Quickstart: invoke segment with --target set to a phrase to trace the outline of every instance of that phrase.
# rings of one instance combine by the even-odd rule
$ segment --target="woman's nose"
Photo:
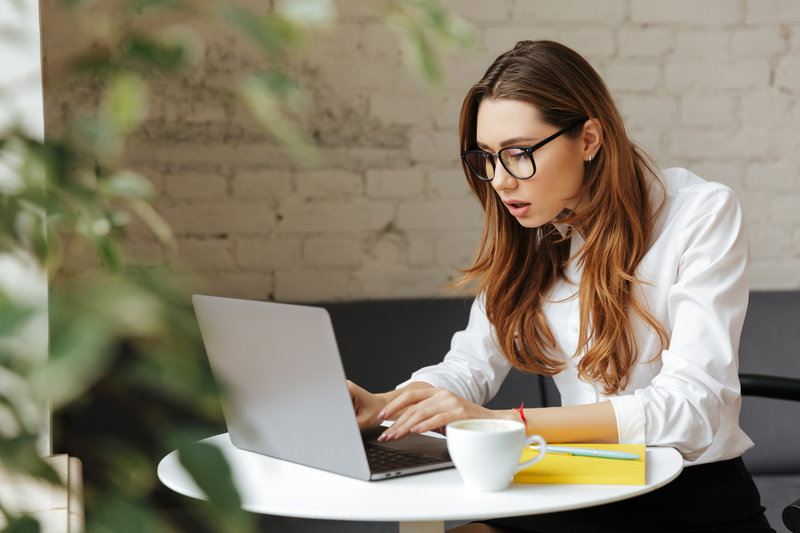
[[[517,188],[519,180],[510,174],[503,165],[498,162],[496,166],[493,180],[491,182],[496,191],[499,192],[504,190]]]

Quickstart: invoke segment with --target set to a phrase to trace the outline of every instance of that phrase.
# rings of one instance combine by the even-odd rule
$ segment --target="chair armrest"
[[[789,505],[783,510],[782,517],[785,526],[793,533],[800,533],[800,498]]]
[[[755,396],[796,401],[800,401],[800,379],[756,374],[739,374],[742,395]]]

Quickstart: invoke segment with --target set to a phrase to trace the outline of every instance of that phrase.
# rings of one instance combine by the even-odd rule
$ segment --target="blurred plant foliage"
[[[335,24],[337,8],[333,0],[290,0],[255,9],[252,2],[197,0],[63,0],[60,9],[75,11],[93,33],[90,45],[56,76],[73,84],[97,86],[100,97],[94,109],[75,111],[58,131],[48,131],[44,143],[15,130],[0,132],[0,442],[0,461],[4,469],[59,484],[60,480],[41,457],[43,424],[49,408],[67,420],[90,417],[97,432],[67,451],[85,461],[84,492],[88,532],[175,531],[182,529],[152,498],[157,488],[156,460],[177,447],[183,464],[208,496],[209,503],[192,508],[199,531],[255,531],[253,516],[243,512],[226,463],[218,449],[195,442],[223,428],[217,391],[207,369],[204,352],[189,301],[189,288],[165,268],[139,266],[125,254],[126,229],[134,222],[145,225],[168,248],[172,241],[170,229],[154,208],[155,192],[148,178],[124,167],[125,142],[147,116],[152,81],[190,69],[203,36],[187,32],[194,16],[216,21],[247,40],[263,59],[260,68],[231,81],[230,89],[289,153],[306,155],[314,148],[293,119],[304,107],[303,87],[286,68],[293,52],[312,43],[314,30]],[[404,44],[409,63],[432,88],[443,79],[436,49],[444,45],[466,46],[472,41],[469,28],[434,0],[369,1]],[[79,276],[64,276],[65,259],[83,246],[92,250],[99,266]],[[36,532],[40,528],[33,518],[18,516],[0,503],[8,533]],[[113,414],[93,411],[87,406],[107,403],[114,406]]]

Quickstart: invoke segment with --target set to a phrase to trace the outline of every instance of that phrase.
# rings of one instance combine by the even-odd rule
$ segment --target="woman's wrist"
[[[525,413],[524,404],[520,406],[520,407],[502,411],[504,415],[503,418],[516,421],[522,422],[525,426],[526,434],[531,434],[532,430],[530,424],[529,416]]]
[[[518,421],[522,421],[519,413],[517,409],[511,408],[513,409],[500,410],[495,412],[497,416],[495,417],[506,420]]]

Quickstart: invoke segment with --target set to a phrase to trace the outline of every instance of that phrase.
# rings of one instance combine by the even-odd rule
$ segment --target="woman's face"
[[[495,166],[494,178],[490,183],[511,215],[524,227],[535,228],[554,220],[565,208],[574,210],[578,201],[577,195],[581,187],[584,175],[584,161],[587,157],[586,144],[581,136],[573,138],[563,134],[533,152],[536,172],[530,179],[520,180],[509,174],[498,160]],[[538,110],[531,104],[518,100],[484,98],[479,105],[477,115],[477,145],[481,149],[494,154],[506,146],[529,146],[545,139],[561,129],[541,120]]]

